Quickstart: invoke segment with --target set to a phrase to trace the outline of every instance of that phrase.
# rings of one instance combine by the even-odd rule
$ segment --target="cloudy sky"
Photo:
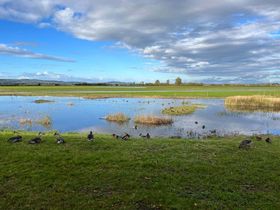
[[[145,0],[42,0],[0,0],[0,78],[32,78],[43,79],[93,81],[148,81],[173,79],[179,76],[186,82],[231,83],[247,83],[280,82],[280,0]]]

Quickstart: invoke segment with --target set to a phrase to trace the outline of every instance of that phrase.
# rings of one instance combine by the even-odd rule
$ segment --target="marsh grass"
[[[117,122],[122,123],[127,122],[131,119],[129,117],[122,113],[115,113],[117,114],[112,114],[105,117],[106,120],[109,121],[113,122]]]
[[[205,106],[206,105],[197,104],[194,104],[190,105],[185,105],[173,107],[169,107],[162,110],[163,115],[164,114],[173,115],[181,115],[192,114],[194,112],[199,108],[204,108]]]
[[[52,100],[38,99],[39,100],[35,100],[34,103],[40,104],[47,103],[54,103],[54,101]]]
[[[23,118],[19,119],[20,126],[21,125],[32,125],[33,121],[31,119],[27,118]]]
[[[36,121],[36,123],[37,123],[45,127],[51,127],[52,123],[52,121],[51,117],[47,116],[43,117],[43,118]]]
[[[250,112],[257,111],[263,111],[268,112],[272,111],[279,112],[280,110],[280,98],[278,97],[259,95],[256,95],[252,96],[237,96],[227,97],[225,100],[225,107],[231,111],[246,111]]]
[[[173,120],[170,118],[155,116],[149,115],[151,116],[136,116],[134,120],[135,123],[139,124],[156,125],[168,125],[173,123]]]

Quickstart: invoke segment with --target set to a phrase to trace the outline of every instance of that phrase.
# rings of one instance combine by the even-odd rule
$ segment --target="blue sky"
[[[280,12],[280,2],[275,0],[262,1],[258,0],[226,0],[222,2],[218,0],[207,1],[203,0],[175,0],[171,2],[167,0],[143,0],[139,1],[119,0],[82,0],[78,2],[74,0],[0,0],[0,78],[11,78],[50,79],[58,80],[99,82],[106,81],[154,82],[157,78],[163,82],[169,79],[173,81],[178,75],[186,82],[225,83],[257,83],[280,82]]]
[[[59,62],[51,60],[26,58],[12,55],[0,54],[1,64],[2,78],[6,78],[6,76],[13,78],[32,78],[40,75],[44,80],[44,76],[48,79],[94,81],[149,81],[153,81],[158,78],[164,81],[173,75],[160,73],[149,70],[160,63],[158,61],[145,58],[136,53],[131,52],[127,49],[121,48],[117,46],[112,42],[108,41],[90,41],[76,38],[70,34],[59,31],[53,28],[40,28],[35,25],[2,20],[0,23],[1,42],[11,46],[20,47],[29,51],[33,51],[47,55],[61,57],[73,60],[73,62]],[[70,77],[63,78],[63,75],[69,75]],[[62,76],[57,78],[55,77],[57,74]],[[44,75],[47,71],[49,75]]]

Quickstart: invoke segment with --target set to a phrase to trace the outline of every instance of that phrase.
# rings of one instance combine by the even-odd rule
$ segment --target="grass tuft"
[[[204,107],[204,105],[200,105],[196,104],[198,105],[194,104],[196,105],[185,105],[174,107],[169,107],[162,110],[163,115],[164,114],[173,115],[183,115],[190,114],[196,111],[196,109]]]
[[[38,120],[37,123],[44,126],[45,127],[50,127],[52,124],[52,119],[48,116],[47,116],[43,117],[43,118]]]
[[[51,100],[40,99],[36,100],[33,102],[39,104],[46,103],[52,103],[55,101]]]
[[[117,114],[112,114],[105,117],[105,118],[107,121],[118,122],[122,123],[125,122],[129,121],[129,116],[128,118],[125,114],[121,113],[115,113]]]
[[[136,116],[134,120],[134,122],[139,124],[156,125],[166,125],[174,123],[172,122],[174,121],[170,118],[155,116]]]
[[[280,98],[278,97],[259,95],[256,95],[252,96],[237,96],[227,97],[225,100],[225,107],[232,111],[275,111],[279,112],[280,110]]]

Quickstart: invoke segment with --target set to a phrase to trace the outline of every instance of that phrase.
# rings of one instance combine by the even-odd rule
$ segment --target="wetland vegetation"
[[[136,116],[134,120],[135,123],[137,124],[154,125],[169,125],[173,123],[173,120],[170,118],[157,116],[149,115],[143,115],[139,116]]]
[[[127,122],[131,119],[123,113],[117,113],[115,114],[111,114],[106,116],[105,119],[108,121],[117,122],[122,123]]]

